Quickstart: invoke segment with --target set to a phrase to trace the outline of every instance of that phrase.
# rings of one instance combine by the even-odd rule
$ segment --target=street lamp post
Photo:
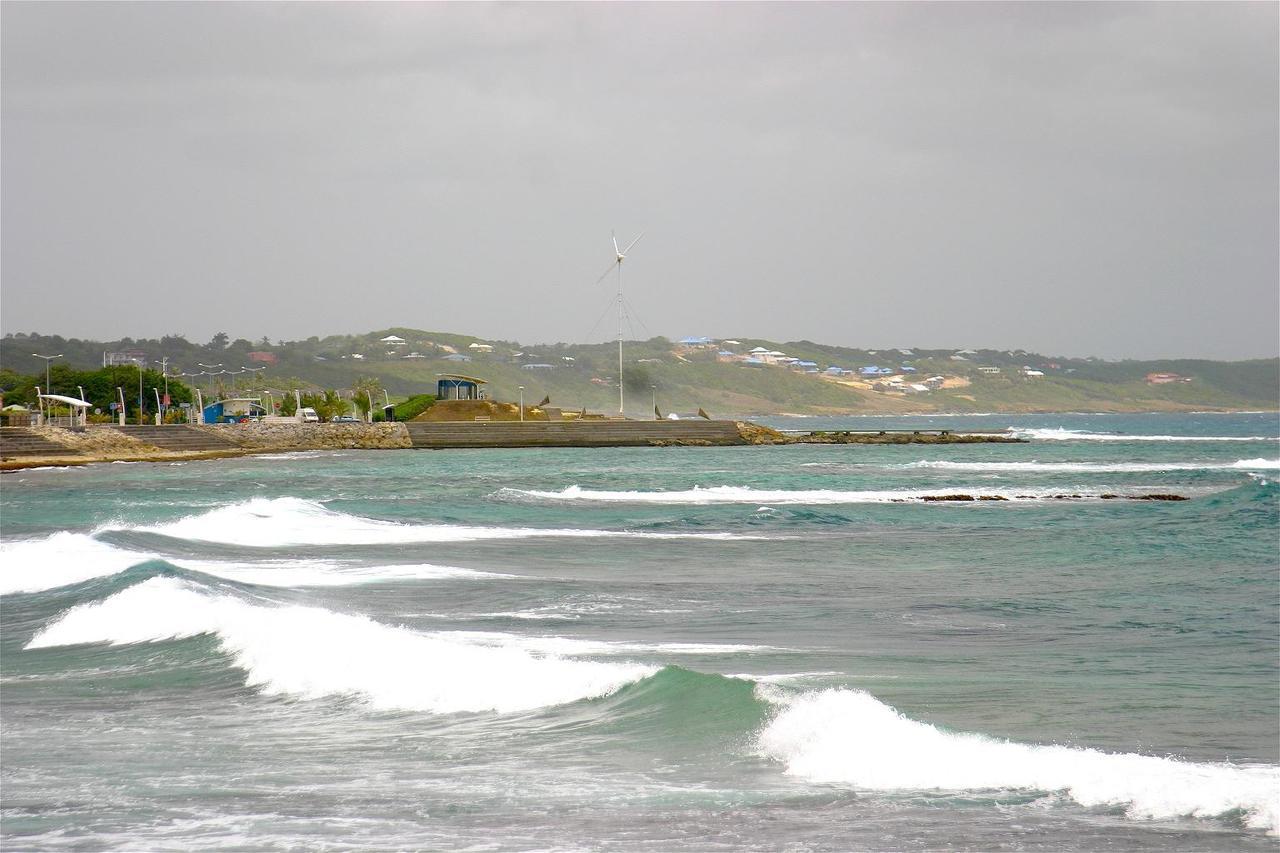
[[[219,368],[223,367],[223,364],[211,364],[196,363],[209,372],[206,374],[210,376],[210,384],[209,391],[212,395],[214,389],[213,386],[213,381],[212,376],[217,375],[212,372],[212,368]]]
[[[523,395],[524,387],[522,384],[519,388],[519,418],[521,422],[524,422],[524,412]]]
[[[164,382],[164,401],[162,407],[158,402],[158,407],[162,416],[161,419],[163,423],[165,413],[169,404],[169,392],[167,372],[167,363],[169,359],[166,355],[161,360],[163,380]]]
[[[34,357],[43,358],[46,362],[46,378],[45,395],[52,393],[50,382],[50,365],[52,360],[63,357],[63,354],[53,355],[49,356],[33,353]]]
[[[138,397],[139,407],[138,422],[139,426],[143,424],[143,363],[141,359],[134,359],[138,369],[139,388]]]

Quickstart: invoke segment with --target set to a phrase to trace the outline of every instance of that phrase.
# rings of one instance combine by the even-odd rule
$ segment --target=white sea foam
[[[161,524],[127,528],[195,541],[220,542],[253,547],[278,547],[308,545],[360,545],[535,538],[589,538],[720,539],[751,538],[728,533],[666,533],[567,528],[486,527],[439,524],[402,523],[362,517],[332,510],[317,502],[293,497],[253,499]]]
[[[554,655],[536,655],[512,645],[471,643],[379,623],[364,616],[343,614],[315,607],[257,605],[228,595],[212,594],[174,578],[153,578],[97,603],[78,605],[39,632],[27,645],[29,649],[93,643],[122,644],[147,643],[207,634],[216,636],[221,647],[246,674],[246,683],[267,693],[311,699],[349,695],[382,709],[409,709],[440,713],[495,711],[513,712],[605,695],[655,672],[655,668],[629,663],[581,661]]]
[[[606,491],[590,490],[574,485],[559,491],[501,489],[504,496],[526,500],[577,502],[677,504],[801,504],[805,505],[919,502],[926,497],[951,495],[998,496],[1010,501],[1028,501],[1045,500],[1064,493],[1062,489],[994,489],[983,485],[906,490],[767,490],[733,486],[698,487],[688,490],[658,491]],[[1072,488],[1069,494],[1083,498],[1099,498],[1103,493]]]
[[[716,643],[652,643],[594,640],[577,638],[525,636],[500,632],[449,631],[432,633],[430,636],[453,641],[463,641],[471,645],[518,648],[539,655],[592,656],[627,655],[644,654],[661,656],[672,655],[716,655],[787,651],[781,648],[763,645]]]
[[[1252,471],[1263,470],[1275,470],[1280,469],[1280,460],[1270,460],[1262,458],[1253,458],[1255,459],[1239,460],[1232,465],[1233,468]]]
[[[148,561],[162,559],[174,566],[244,583],[281,587],[317,587],[342,586],[410,579],[418,580],[452,578],[510,578],[514,576],[457,567],[426,564],[391,565],[371,565],[339,560],[302,560],[294,559],[258,561],[192,559],[117,547],[86,534],[62,531],[40,539],[22,540],[0,544],[0,594],[39,592],[116,574]]]
[[[40,539],[9,541],[0,544],[0,594],[8,594],[44,591],[118,573],[155,557],[151,554],[129,551],[101,542],[86,534],[62,531]]]
[[[1033,428],[1009,427],[1010,431],[1017,437],[1045,440],[1070,441],[1148,442],[1249,442],[1280,441],[1280,437],[1270,436],[1220,436],[1172,435],[1133,435],[1106,433],[1099,433],[1061,428]]]
[[[337,560],[319,560],[307,561],[287,560],[244,563],[232,561],[213,561],[178,559],[167,560],[180,567],[243,583],[279,587],[323,587],[346,586],[402,580],[421,580],[462,578],[485,579],[511,579],[519,576],[456,567],[427,564],[385,565],[363,565]]]
[[[1064,793],[1083,806],[1123,806],[1130,816],[1144,818],[1211,817],[1242,809],[1248,826],[1280,833],[1280,769],[1272,765],[1233,766],[1059,746],[1038,746],[998,740],[975,734],[952,733],[909,719],[864,691],[832,689],[788,697],[775,688],[757,687],[762,696],[782,708],[761,733],[758,742],[763,753],[786,764],[786,772],[822,784],[841,784],[863,789],[972,791],[1020,789]]]
[[[943,460],[924,460],[885,467],[905,469],[933,469],[974,472],[1076,473],[1081,472],[1114,473],[1132,472],[1139,473],[1153,473],[1167,471],[1232,470],[1266,470],[1280,468],[1280,461],[1257,458],[1225,462],[1135,462],[1131,463],[1053,462],[1028,461],[1018,462],[966,462]]]

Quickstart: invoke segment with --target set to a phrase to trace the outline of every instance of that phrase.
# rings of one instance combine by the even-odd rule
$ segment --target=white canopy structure
[[[49,417],[49,411],[42,412],[42,416],[49,425],[72,427],[85,427],[87,420],[87,409],[92,405],[88,402],[83,400],[62,395],[48,394],[37,394],[43,405],[54,403],[68,406],[80,410],[72,413],[70,417]]]
[[[53,401],[62,404],[86,409],[92,405],[89,402],[82,400],[61,395],[45,394],[39,394],[39,399]]]

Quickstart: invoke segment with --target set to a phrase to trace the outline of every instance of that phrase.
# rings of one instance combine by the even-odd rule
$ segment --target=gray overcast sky
[[[1063,355],[1262,357],[1280,352],[1278,4],[611,4],[3,3],[2,329],[105,338],[181,333],[202,342],[221,329],[236,337],[294,338],[399,325],[534,342],[583,341],[610,301],[613,283],[592,284],[613,258],[608,239],[648,232],[626,263],[624,283],[639,320],[634,335],[760,336],[848,345],[1022,348]],[[614,334],[610,318],[589,337],[597,342]]]

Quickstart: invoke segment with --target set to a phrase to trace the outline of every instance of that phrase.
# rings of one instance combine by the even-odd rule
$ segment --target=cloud
[[[160,333],[182,316],[191,333],[286,337],[383,327],[392,322],[534,341],[581,339],[610,296],[589,286],[608,259],[608,230],[650,233],[628,267],[629,296],[650,332],[756,335],[878,346],[975,344],[1097,355],[1275,355],[1277,312],[1277,7],[1266,4],[514,4],[63,4],[7,4],[3,32],[4,328],[111,337]]]

